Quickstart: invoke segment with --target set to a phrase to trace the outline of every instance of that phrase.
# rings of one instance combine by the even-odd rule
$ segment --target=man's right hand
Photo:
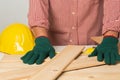
[[[45,59],[49,56],[51,58],[53,58],[55,55],[55,51],[51,44],[50,45],[50,40],[49,42],[48,38],[44,37],[39,37],[35,39],[35,45],[33,49],[34,50],[32,50],[28,52],[22,57],[20,58],[22,59],[24,63],[28,64],[32,64],[36,63],[37,64],[41,64],[44,60]]]

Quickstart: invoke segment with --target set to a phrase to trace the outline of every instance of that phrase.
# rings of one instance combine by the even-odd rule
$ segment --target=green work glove
[[[37,64],[41,64],[44,60],[46,58],[49,56],[51,58],[53,58],[55,55],[55,51],[51,44],[50,45],[50,40],[49,42],[48,38],[44,37],[38,37],[40,38],[36,38],[35,41],[35,45],[33,49],[33,50],[30,51],[25,54],[21,59],[22,59],[24,63],[28,64],[32,64],[36,63]]]
[[[104,60],[106,64],[111,65],[115,64],[117,62],[115,61],[120,61],[120,56],[118,52],[118,48],[117,43],[118,45],[118,39],[114,37],[108,36],[110,37],[104,37],[102,43],[96,47],[94,51],[89,55],[89,57],[96,56],[97,56],[97,60],[99,61],[103,61]]]

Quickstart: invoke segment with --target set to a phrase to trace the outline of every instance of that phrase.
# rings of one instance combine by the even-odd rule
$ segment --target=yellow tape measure
[[[89,47],[91,48],[87,48],[83,53],[84,54],[91,54],[94,50],[96,48],[93,47]]]

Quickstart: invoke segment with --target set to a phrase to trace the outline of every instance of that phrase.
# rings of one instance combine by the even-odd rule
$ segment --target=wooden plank
[[[29,78],[29,77],[36,73],[41,69],[42,69],[47,62],[44,62],[44,63],[38,66],[30,66],[26,68],[21,68],[19,69],[6,72],[0,73],[1,75],[0,76],[0,80],[2,80],[4,77],[4,80],[21,80],[23,78],[27,77],[28,80]],[[49,62],[49,61],[48,60],[48,62]]]
[[[20,58],[24,55],[12,55],[4,54],[4,56],[3,57],[0,61],[0,63],[8,63],[19,62],[24,64]],[[51,59],[49,58],[47,58],[46,61]],[[2,54],[4,53],[0,53],[1,54]]]
[[[10,56],[7,55],[6,54],[0,62],[0,68],[5,67],[3,68],[7,67],[9,68],[10,67],[10,68],[13,67],[20,67],[18,66],[24,67],[35,66],[39,66],[35,64],[32,65],[24,64],[20,58],[22,56],[13,55],[15,56],[8,55]],[[45,58],[45,61],[49,61],[50,59],[51,58],[47,58],[46,60]],[[9,66],[8,66],[8,65],[9,65]]]
[[[0,71],[0,72],[4,72],[9,71],[20,69],[33,67],[38,66],[40,66],[35,64],[30,66],[31,65],[25,64],[23,63],[21,59],[20,61],[20,57],[23,55],[9,55],[5,54],[3,58],[0,62],[0,69],[3,69],[1,70]]]
[[[0,63],[0,69],[3,68],[16,68],[14,67],[19,68],[23,68],[33,66],[40,66],[35,64],[33,65],[31,65],[25,64],[21,62],[12,62],[14,63],[10,62],[12,63]]]
[[[71,63],[64,71],[71,71],[75,70],[88,68],[98,66],[100,66],[106,64],[103,62],[99,62],[97,61],[97,57],[92,57],[88,58],[88,56],[84,55],[79,57]]]
[[[81,46],[78,46],[71,45],[67,46],[62,52],[59,53],[61,54],[59,54],[52,59],[49,63],[36,74],[32,76],[29,80],[55,80],[63,71],[74,59],[78,56],[83,49],[85,47]]]
[[[21,62],[23,61],[19,59],[24,55],[12,55],[4,54],[4,56],[2,60],[0,62]]]
[[[99,44],[102,42],[103,38],[103,36],[97,36],[95,37],[91,37],[92,40]]]
[[[31,72],[33,74],[34,71],[37,72],[37,70],[42,69],[40,68],[44,67],[45,64],[50,61],[50,58],[47,58],[44,63],[40,65],[35,65],[37,64],[31,65],[25,64],[21,61],[23,60],[20,60],[21,54],[20,56],[18,55],[5,55],[4,57],[0,62],[0,67],[1,71],[0,69],[1,74],[0,72],[1,76],[0,74],[0,80],[2,80],[4,77],[4,80],[10,80],[14,78],[15,76],[15,78],[19,77],[26,76],[30,75]]]
[[[55,80],[120,80],[120,64],[116,64],[118,65],[105,65],[97,67],[87,68],[88,69],[83,69],[72,71],[67,72],[63,73],[58,79]]]

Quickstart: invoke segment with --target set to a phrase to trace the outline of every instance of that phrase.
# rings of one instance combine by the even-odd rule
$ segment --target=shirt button
[[[72,42],[71,38],[69,41]]]
[[[72,28],[73,29],[75,29],[74,25]]]
[[[118,21],[120,20],[116,20],[114,21]]]
[[[72,12],[73,16],[75,13],[76,12]]]

